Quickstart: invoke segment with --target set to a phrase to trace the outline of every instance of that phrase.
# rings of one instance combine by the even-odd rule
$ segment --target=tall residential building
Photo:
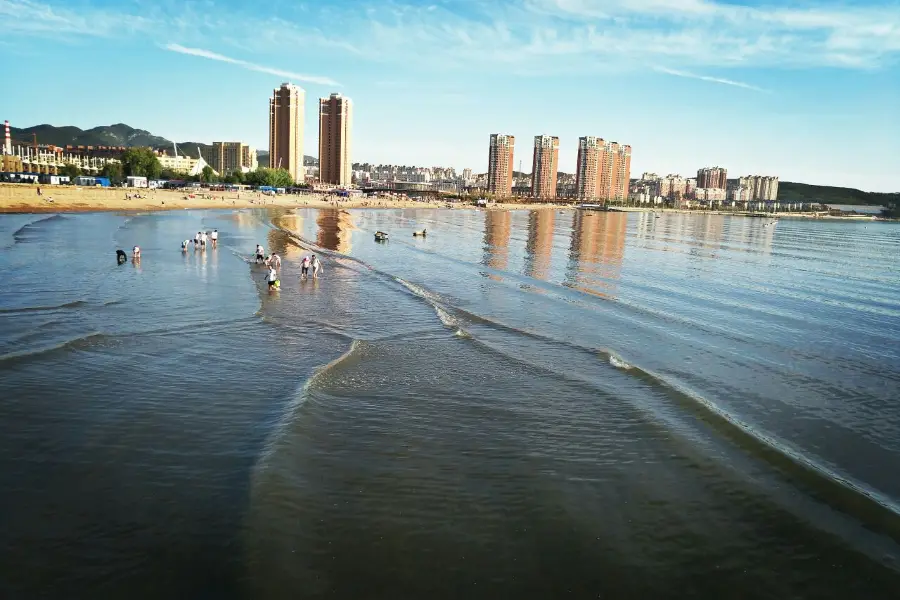
[[[679,175],[670,174],[660,180],[658,195],[670,200],[678,200],[685,196],[686,193],[687,183],[685,179]]]
[[[599,164],[597,197],[605,199],[624,199],[628,197],[630,180],[631,150],[630,145],[625,145],[614,142],[606,142],[604,146],[604,151]]]
[[[214,171],[223,176],[238,171],[246,172],[257,169],[256,150],[241,142],[213,142],[211,146],[202,148],[200,154]]]
[[[514,163],[514,151],[515,139],[513,135],[499,134],[491,134],[490,138],[487,192],[503,197],[511,195],[512,190]]]
[[[269,123],[269,163],[271,168],[283,168],[288,170],[297,183],[305,181],[305,173],[303,161],[303,130],[305,91],[300,87],[287,83],[283,83],[280,88],[273,91],[273,96],[269,101],[270,114]]]
[[[556,190],[558,166],[559,138],[555,136],[539,135],[534,137],[534,148],[532,172],[532,183],[531,192],[533,197],[538,198],[553,199],[557,197]]]
[[[765,176],[753,175],[739,178],[738,183],[739,188],[746,190],[746,197],[749,200],[762,201],[773,201],[777,199],[778,187],[779,180],[777,176]]]
[[[599,166],[604,161],[605,149],[604,139],[593,136],[579,137],[579,142],[575,175],[576,179],[575,188],[575,197],[582,200],[592,200],[598,198],[599,186]]]
[[[351,185],[352,109],[352,101],[338,93],[332,93],[329,98],[319,98],[319,180],[323,183],[345,186]]]
[[[727,185],[727,169],[719,167],[711,167],[698,170],[697,177],[697,188],[710,189],[708,188],[726,189]]]

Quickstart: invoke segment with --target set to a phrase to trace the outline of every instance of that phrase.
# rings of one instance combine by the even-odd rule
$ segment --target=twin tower
[[[280,88],[274,90],[269,103],[269,167],[274,168],[283,168],[289,171],[295,182],[302,183],[306,181],[303,148],[305,90],[290,83],[283,83]],[[319,182],[340,186],[351,185],[352,113],[352,101],[335,92],[327,98],[319,98]]]
[[[599,200],[622,199],[627,197],[630,179],[631,146],[608,142],[598,137],[586,136],[579,139],[575,178],[575,197],[584,200]],[[559,138],[555,136],[539,135],[534,137],[534,148],[530,195],[535,198],[554,199],[558,197],[557,188]],[[512,196],[515,137],[511,135],[493,133],[490,138],[488,173],[488,192],[501,197]]]

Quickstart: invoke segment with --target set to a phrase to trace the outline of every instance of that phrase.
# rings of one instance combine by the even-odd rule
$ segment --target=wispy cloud
[[[695,74],[690,72],[663,67],[655,67],[654,70],[662,73],[685,78],[695,79],[703,81],[727,85],[741,88],[761,92],[767,93],[770,91],[747,83],[723,78]]]
[[[186,47],[173,43],[169,43],[163,47],[169,51],[232,64],[250,70],[269,74],[293,80],[322,85],[339,86],[337,82],[330,78],[297,73],[257,64],[243,60],[233,58],[204,49]]]

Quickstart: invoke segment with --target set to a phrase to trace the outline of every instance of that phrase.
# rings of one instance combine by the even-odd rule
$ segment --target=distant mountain
[[[108,126],[100,126],[85,130],[72,126],[64,126],[58,127],[47,124],[43,124],[21,129],[10,127],[11,137],[17,142],[28,144],[32,143],[36,134],[38,144],[49,144],[58,146],[73,145],[134,146],[171,147],[171,142],[164,138],[153,135],[147,131],[133,128],[125,124],[120,123]]]

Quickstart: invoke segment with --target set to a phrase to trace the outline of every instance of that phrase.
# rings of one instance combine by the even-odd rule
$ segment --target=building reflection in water
[[[294,242],[288,232],[292,233],[297,236],[302,237],[303,227],[303,216],[294,210],[274,213],[270,213],[272,222],[276,228],[270,230],[267,236],[267,252],[276,253],[285,259],[297,258],[304,253],[303,249]]]
[[[624,257],[628,215],[620,212],[596,213],[578,210],[573,219],[569,258],[566,271],[565,285],[593,295],[614,299]]]
[[[355,229],[352,216],[348,211],[330,208],[332,209],[318,209],[316,221],[317,227],[316,244],[321,247],[343,253],[349,253],[351,249],[352,235],[352,230]]]
[[[553,239],[555,220],[555,211],[551,209],[531,210],[529,214],[528,237],[526,245],[525,274],[538,279],[547,280],[550,270],[553,245]]]
[[[510,211],[502,210],[490,210],[485,212],[483,252],[482,264],[497,270],[504,270],[508,267],[509,255],[509,246],[512,215]]]

